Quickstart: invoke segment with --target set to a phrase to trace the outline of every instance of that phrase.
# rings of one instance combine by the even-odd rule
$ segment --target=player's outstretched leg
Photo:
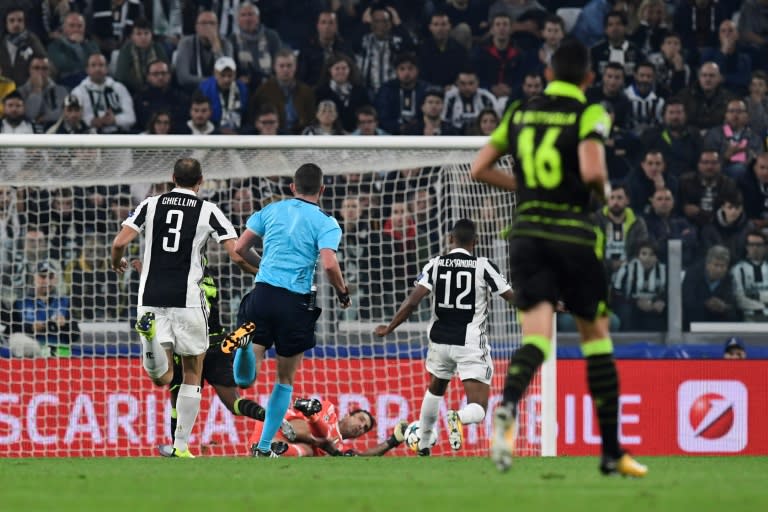
[[[620,448],[618,438],[619,383],[617,370],[612,353],[612,342],[610,338],[606,338],[582,343],[582,351],[586,359],[588,384],[595,406],[602,439],[602,457],[599,469],[605,475],[618,474],[625,476],[642,477],[647,474],[647,467],[637,462]]]
[[[500,471],[506,471],[511,466],[517,432],[517,406],[530,383],[536,371],[546,358],[550,348],[549,338],[539,335],[524,335],[523,344],[513,355],[510,361],[504,389],[503,400],[494,413],[493,430],[491,442],[491,457]]]
[[[256,379],[257,375],[257,360],[255,352],[251,346],[247,346],[240,349],[236,350],[233,363],[233,370],[234,380],[237,385],[242,388],[250,387]]]
[[[156,332],[157,331],[155,314],[151,311],[147,311],[138,319],[134,327],[136,331],[140,334],[142,342],[142,360],[145,370],[155,383],[159,385],[159,380],[168,372],[169,368],[168,357],[165,350],[157,339]]]

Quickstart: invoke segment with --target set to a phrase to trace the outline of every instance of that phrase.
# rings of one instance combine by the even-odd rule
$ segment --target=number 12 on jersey
[[[468,271],[463,271],[453,272],[449,271],[438,274],[438,279],[444,281],[442,301],[436,305],[440,308],[451,309],[471,310],[473,306],[471,303],[464,303],[463,300],[469,296],[472,290],[473,280],[473,273]],[[452,279],[455,275],[455,281]]]

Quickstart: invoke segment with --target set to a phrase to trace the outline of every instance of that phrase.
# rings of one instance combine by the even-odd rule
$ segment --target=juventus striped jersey
[[[191,190],[178,187],[167,193],[145,199],[123,224],[145,235],[145,245],[139,291],[138,306],[170,307],[199,307],[205,303],[205,298],[199,284],[203,278],[203,257],[209,236],[220,243],[226,240],[238,238],[233,226],[216,205],[200,198]]]
[[[430,339],[433,343],[481,347],[487,345],[488,291],[498,294],[502,294],[511,288],[496,266],[486,258],[474,256],[464,249],[457,248],[444,255],[433,258],[424,267],[417,279],[417,284],[423,286],[432,292],[432,314],[428,330]]]

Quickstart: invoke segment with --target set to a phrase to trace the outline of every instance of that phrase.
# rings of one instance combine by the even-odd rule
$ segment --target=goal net
[[[205,179],[200,195],[218,204],[240,232],[253,211],[290,196],[289,184],[297,167],[306,162],[318,163],[326,176],[321,208],[338,219],[344,233],[338,255],[354,304],[347,310],[338,309],[331,286],[319,275],[318,303],[323,310],[316,329],[317,347],[308,353],[297,376],[293,396],[315,396],[337,403],[340,417],[357,407],[368,410],[376,417],[377,429],[354,442],[359,450],[387,438],[398,419],[417,420],[428,379],[423,360],[427,346],[428,299],[395,333],[383,339],[372,336],[376,325],[388,322],[413,285],[414,279],[429,258],[447,250],[447,234],[454,221],[468,217],[477,223],[480,235],[476,253],[491,258],[506,274],[508,249],[501,233],[512,221],[515,196],[471,181],[468,166],[484,139],[461,137],[260,137],[110,136],[83,137],[37,136],[5,136],[0,139],[0,331],[0,381],[6,383],[0,393],[0,456],[115,456],[154,455],[155,445],[169,442],[170,408],[167,389],[154,387],[142,370],[139,339],[133,331],[138,275],[133,269],[121,277],[109,270],[109,246],[121,223],[144,197],[168,190],[173,164],[180,156],[200,159]],[[231,415],[208,384],[191,443],[195,452],[213,455],[245,454],[254,420]],[[554,454],[554,362],[549,362],[551,394],[543,393],[539,375],[521,409],[518,453],[532,455],[543,454]],[[515,313],[500,297],[490,301],[489,335],[495,366],[489,412],[500,399],[508,358],[521,339]],[[207,252],[208,266],[220,289],[219,312],[222,325],[234,329],[239,301],[252,286],[252,276],[244,275],[218,246],[211,243]],[[459,380],[453,380],[440,411],[439,440],[433,454],[447,454],[446,410],[459,408],[466,400]],[[490,411],[481,424],[465,426],[465,443],[460,455],[486,455],[491,424]],[[254,386],[239,393],[265,405],[274,379],[274,359],[269,357]],[[130,258],[141,259],[140,238],[127,250]],[[412,454],[401,446],[392,454]]]

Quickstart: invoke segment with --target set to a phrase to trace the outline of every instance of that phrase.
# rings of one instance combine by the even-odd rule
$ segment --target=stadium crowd
[[[616,319],[623,331],[666,330],[668,239],[682,239],[685,276],[682,288],[685,326],[694,321],[764,320],[768,315],[768,0],[591,0],[587,2],[547,0],[43,0],[16,0],[2,12],[0,43],[0,134],[112,134],[417,135],[490,135],[506,112],[547,87],[543,69],[564,37],[573,36],[590,45],[595,82],[585,96],[607,107],[614,123],[605,149],[613,188],[609,203],[597,212],[605,235],[606,270],[612,278]],[[167,184],[138,187],[69,187],[57,189],[0,186],[0,254],[4,334],[48,344],[53,332],[65,345],[77,337],[77,320],[128,319],[137,279],[129,274],[122,282],[107,269],[106,242],[139,201]],[[328,177],[323,206],[337,217],[345,233],[339,255],[356,307],[338,314],[340,319],[383,319],[401,301],[426,256],[438,251],[436,208],[433,190],[436,168]],[[207,188],[240,231],[253,209],[291,195],[282,177],[219,181]],[[247,278],[222,265],[222,289],[248,289]],[[488,219],[478,219],[497,233],[491,204]]]

